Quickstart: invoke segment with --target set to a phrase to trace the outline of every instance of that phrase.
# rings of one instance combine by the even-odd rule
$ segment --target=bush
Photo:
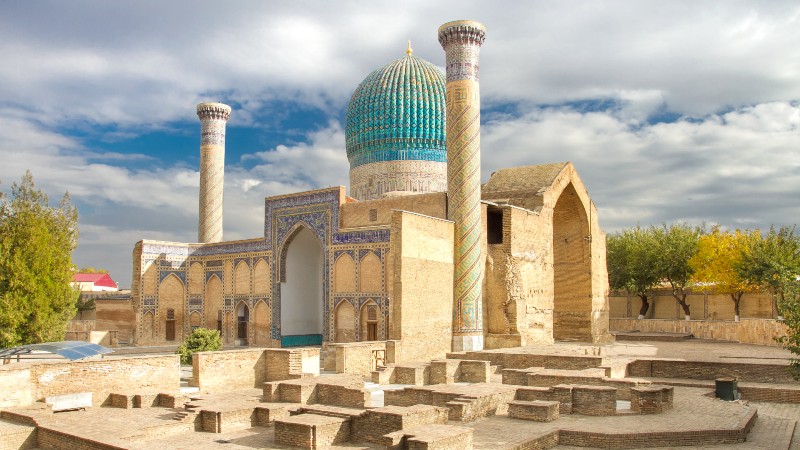
[[[176,353],[180,355],[181,364],[192,364],[192,356],[194,352],[209,351],[214,351],[219,350],[222,346],[221,337],[219,331],[203,328],[196,328],[180,347]]]

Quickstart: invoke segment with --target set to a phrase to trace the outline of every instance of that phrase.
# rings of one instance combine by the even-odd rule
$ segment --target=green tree
[[[196,328],[186,339],[179,348],[177,352],[180,356],[181,364],[192,364],[192,356],[194,352],[211,351],[219,350],[222,346],[221,336],[218,330],[213,330],[205,328]]]
[[[657,243],[658,259],[658,276],[660,280],[665,280],[670,284],[672,295],[683,310],[688,321],[690,314],[690,306],[686,301],[694,270],[688,261],[697,253],[699,240],[703,233],[703,227],[698,226],[694,227],[681,222],[669,225],[664,224],[659,227],[651,226],[648,231]]]
[[[617,233],[607,236],[607,262],[610,288],[616,290],[624,290],[639,297],[642,303],[638,317],[643,319],[649,309],[648,292],[660,283],[658,244],[652,232],[637,225],[637,228],[627,229]]]
[[[75,315],[77,294],[70,286],[73,269],[71,254],[77,244],[77,210],[71,204],[66,193],[57,208],[50,206],[47,195],[35,187],[31,173],[27,171],[19,183],[12,184],[10,198],[0,193],[0,348],[63,339],[68,321]]]
[[[777,339],[781,344],[795,355],[800,355],[800,286],[797,281],[793,281],[784,286],[784,296],[780,304],[781,311],[784,313],[784,322],[788,329],[788,334]],[[794,378],[800,381],[800,359],[793,358],[790,365]]]
[[[107,270],[103,269],[99,269],[92,266],[87,266],[76,270],[76,272],[81,273],[90,273],[107,274],[108,272]]]
[[[740,312],[740,303],[744,294],[758,291],[759,287],[746,279],[742,278],[736,267],[741,264],[744,254],[748,252],[752,242],[760,237],[760,231],[736,230],[734,232],[722,231],[718,227],[714,227],[709,234],[702,235],[699,239],[697,252],[690,260],[690,264],[694,270],[694,283],[706,285],[716,293],[729,295],[734,304],[735,314],[735,320],[739,322]]]
[[[765,236],[753,239],[735,267],[740,277],[751,283],[769,291],[773,297],[773,305],[778,316],[782,316],[781,306],[785,301],[785,287],[794,283],[800,271],[800,237],[795,234],[795,227],[783,226],[778,229],[771,227],[769,232]]]

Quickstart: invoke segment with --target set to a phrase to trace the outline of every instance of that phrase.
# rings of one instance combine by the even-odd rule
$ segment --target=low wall
[[[720,377],[735,377],[740,382],[773,383],[793,383],[792,375],[788,370],[788,364],[759,364],[728,362],[667,360],[645,359],[637,359],[628,363],[627,375],[631,377],[680,378],[686,379],[713,380]]]
[[[788,333],[788,328],[781,322],[771,319],[741,319],[740,322],[728,321],[685,320],[665,319],[629,319],[611,318],[608,323],[611,331],[669,332],[674,333],[691,333],[695,338],[721,340],[760,345],[779,346],[775,339]]]
[[[102,404],[112,392],[145,391],[177,392],[180,387],[179,362],[177,354],[164,356],[143,356],[124,358],[108,358],[77,361],[51,361],[36,363],[23,363],[4,366],[0,366],[0,407],[26,406],[50,396],[87,392],[93,392],[92,400],[95,406]]]
[[[288,349],[254,348],[193,353],[193,376],[192,385],[199,388],[203,393],[210,393],[233,389],[254,388],[261,388],[264,382],[298,378],[304,373],[319,375],[319,363],[320,349],[313,347],[301,347]]]
[[[193,354],[193,385],[205,393],[217,392],[224,390],[260,387],[266,380],[266,362],[265,349],[261,348],[254,349],[242,349],[222,351],[198,352]]]
[[[338,373],[346,373],[364,376],[369,376],[373,370],[375,370],[373,359],[373,351],[386,351],[386,343],[382,341],[370,341],[372,342],[354,343],[336,343],[328,345],[328,352],[335,352],[335,371]]]

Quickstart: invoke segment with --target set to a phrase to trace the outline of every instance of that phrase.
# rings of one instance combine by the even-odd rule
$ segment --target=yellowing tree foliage
[[[718,227],[714,227],[710,233],[700,236],[696,254],[690,258],[689,264],[694,270],[693,278],[695,283],[706,285],[716,293],[729,295],[734,303],[736,319],[740,316],[740,304],[742,297],[745,293],[759,291],[759,286],[742,277],[736,267],[742,263],[743,256],[747,254],[753,242],[760,239],[760,232],[747,230],[721,231]]]
[[[27,172],[23,177],[20,184],[13,183],[10,198],[0,194],[0,348],[63,339],[67,323],[74,315],[78,292],[70,286],[73,266],[70,256],[77,243],[77,210],[70,203],[68,194],[64,196],[58,207],[51,207],[46,194],[35,188],[31,173]]]

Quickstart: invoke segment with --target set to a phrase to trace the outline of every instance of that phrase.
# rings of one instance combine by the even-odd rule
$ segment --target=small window
[[[502,210],[489,210],[487,213],[487,240],[488,244],[503,244],[503,214]]]
[[[370,209],[369,212],[369,220],[375,222],[373,221],[377,221],[377,209]]]
[[[174,309],[167,309],[166,313],[167,317],[167,320],[175,320],[175,313]]]

